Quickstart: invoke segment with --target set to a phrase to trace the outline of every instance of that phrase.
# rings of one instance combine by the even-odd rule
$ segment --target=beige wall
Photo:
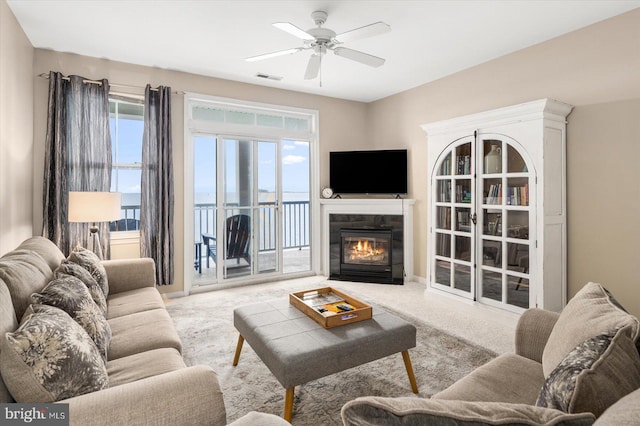
[[[639,283],[640,251],[638,247],[640,240],[640,228],[637,224],[640,205],[640,99],[577,107],[571,115],[568,130],[568,211],[568,241],[569,253],[568,262],[569,290],[573,294],[585,283],[590,281],[599,282],[609,289],[625,308],[640,317],[640,290]]]
[[[0,255],[11,250],[24,239],[32,235],[33,231],[31,218],[33,206],[31,201],[33,162],[33,80],[31,76],[33,64],[34,50],[5,1],[0,0]]]
[[[569,296],[573,295],[588,281],[599,281],[621,297],[623,304],[640,316],[640,289],[637,285],[640,252],[631,246],[632,242],[640,241],[640,227],[632,226],[633,216],[640,211],[640,169],[637,165],[640,152],[640,31],[640,9],[466,70],[442,79],[370,104],[368,121],[371,138],[375,146],[385,146],[390,139],[410,150],[410,196],[417,199],[415,215],[416,242],[414,259],[416,275],[426,278],[427,252],[428,172],[426,168],[429,142],[418,126],[426,123],[547,97],[577,106],[568,118],[568,268]]]
[[[36,165],[43,163],[46,123],[48,80],[37,76],[51,70],[61,72],[66,75],[76,74],[91,79],[107,78],[113,85],[112,91],[139,93],[144,91],[114,85],[118,84],[144,87],[148,82],[153,86],[163,85],[170,86],[175,91],[187,92],[266,103],[318,110],[320,118],[320,162],[327,165],[329,151],[348,147],[356,149],[365,147],[367,142],[365,135],[367,108],[366,104],[230,81],[173,71],[45,50],[36,49],[33,71],[35,82],[34,130],[35,148],[34,156]],[[184,214],[184,178],[183,95],[172,95],[173,122],[175,205],[175,268],[176,272],[174,285],[161,288],[164,292],[175,292],[183,290]],[[41,226],[42,202],[42,167],[35,167],[33,220],[37,228]],[[329,180],[327,168],[322,167],[319,186],[327,185]],[[115,256],[127,255],[131,252],[130,247],[120,246],[115,249]]]

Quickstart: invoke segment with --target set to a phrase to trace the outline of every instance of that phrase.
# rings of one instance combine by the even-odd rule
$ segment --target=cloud
[[[297,148],[293,145],[283,145],[282,149],[285,150],[294,150]]]
[[[294,155],[288,155],[283,157],[283,165],[290,165],[299,163],[304,162],[306,161],[306,157]]]

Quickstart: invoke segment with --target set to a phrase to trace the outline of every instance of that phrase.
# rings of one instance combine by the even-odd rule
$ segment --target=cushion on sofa
[[[54,276],[57,278],[64,274],[73,276],[81,280],[87,287],[92,298],[106,317],[107,313],[107,302],[103,291],[91,274],[83,267],[77,264],[64,259],[60,264],[59,267],[54,270]]]
[[[558,409],[568,413],[583,412],[587,411],[599,416],[610,406],[626,395],[640,388],[640,357],[632,339],[632,328],[628,326],[621,329],[615,329],[589,339],[575,347],[546,379],[536,403],[539,406]]]
[[[107,369],[109,380],[109,387],[113,387],[176,370],[187,367],[180,353],[175,348],[162,348],[148,351],[116,359],[108,362]]]
[[[109,360],[112,360],[150,350],[164,348],[173,348],[182,353],[182,345],[171,318],[165,309],[154,309],[108,320],[111,327],[113,336],[108,352]]]
[[[640,389],[639,389],[622,398],[606,410],[597,420],[596,424],[599,426],[610,426],[631,425],[637,423],[640,418]]]
[[[156,309],[164,309],[165,307],[161,294],[157,291],[155,287],[146,287],[113,294],[111,293],[107,302],[108,308],[107,318],[110,319],[124,316],[140,312]]]
[[[18,320],[22,317],[26,309],[31,303],[31,294],[41,290],[53,277],[52,271],[45,260],[38,253],[28,250],[15,250],[4,255],[0,260],[0,280],[4,281],[10,293],[16,316]]]
[[[76,322],[82,326],[92,339],[106,362],[107,358],[107,352],[112,335],[110,326],[100,309],[92,299],[88,289],[78,278],[68,275],[62,275],[61,277],[53,280],[43,289],[40,292],[32,294],[33,303],[54,306],[61,309],[71,316]]]
[[[93,341],[79,324],[74,321],[67,313],[55,307],[44,305],[33,305],[33,314],[27,317],[15,332],[6,333],[0,341],[0,369],[6,385],[17,402],[51,402],[103,389],[108,385],[106,365]]]
[[[514,425],[545,425],[588,426],[593,424],[595,417],[590,413],[568,414],[561,411],[522,404],[425,399],[412,397],[390,398],[369,396],[356,399],[345,404],[341,412],[342,419],[345,426],[417,426],[421,425],[448,426]]]
[[[544,350],[542,358],[543,370],[546,378],[571,351],[579,344],[594,336],[602,334],[618,327],[630,326],[634,342],[638,336],[640,325],[637,318],[627,313],[602,285],[590,282],[583,287],[569,302],[561,313],[550,335]]]
[[[446,389],[436,394],[431,398],[436,399],[500,402],[523,404],[535,404],[536,399],[545,380],[540,363],[515,354],[508,353],[501,355],[457,381]]]
[[[51,270],[54,271],[65,257],[58,247],[50,240],[41,236],[33,236],[23,241],[16,249],[21,249],[33,251],[39,254],[46,262]]]
[[[97,255],[88,249],[81,247],[76,247],[69,255],[68,260],[81,266],[89,272],[101,288],[106,298],[109,294],[109,288],[106,270],[105,269]]]

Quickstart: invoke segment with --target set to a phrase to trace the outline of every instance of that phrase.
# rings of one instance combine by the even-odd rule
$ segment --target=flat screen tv
[[[407,149],[402,150],[341,151],[330,152],[330,186],[335,194],[407,194]]]

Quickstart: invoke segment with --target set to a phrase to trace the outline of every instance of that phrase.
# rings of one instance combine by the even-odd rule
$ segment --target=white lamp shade
[[[121,193],[111,192],[69,192],[68,222],[106,222],[120,219],[121,215]]]

